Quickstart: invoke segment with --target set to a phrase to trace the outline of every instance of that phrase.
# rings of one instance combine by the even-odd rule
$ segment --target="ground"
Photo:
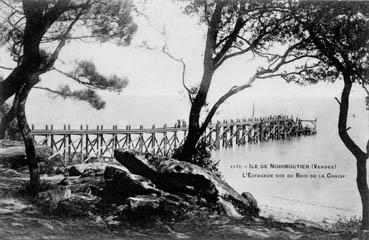
[[[154,239],[295,239],[305,240],[310,239],[334,240],[349,239],[358,239],[353,232],[322,229],[313,223],[302,224],[277,222],[271,219],[255,218],[251,220],[236,220],[216,214],[191,213],[193,216],[184,221],[178,222],[163,222],[159,221],[142,223],[138,222],[134,223],[118,222],[105,216],[101,217],[95,215],[74,218],[68,217],[64,218],[44,213],[35,203],[34,199],[26,194],[25,188],[27,181],[27,174],[0,167],[0,239],[12,239],[16,240],[35,239]]]

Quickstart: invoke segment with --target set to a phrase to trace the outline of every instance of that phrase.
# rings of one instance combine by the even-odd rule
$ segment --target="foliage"
[[[23,53],[23,46],[22,39],[27,38],[26,26],[26,22],[33,17],[35,22],[42,20],[51,26],[39,25],[46,28],[41,40],[42,45],[53,44],[58,43],[61,39],[65,38],[70,40],[75,39],[87,39],[101,42],[112,41],[121,44],[129,44],[133,35],[137,30],[137,26],[133,21],[131,14],[133,3],[129,0],[115,0],[106,2],[102,0],[93,1],[85,0],[58,0],[42,1],[26,0],[24,5],[21,1],[12,1],[8,3],[2,1],[0,5],[3,10],[1,14],[7,15],[0,24],[0,28],[7,31],[1,32],[8,44],[8,48],[17,62]],[[71,31],[74,29],[69,29],[73,23],[72,27],[76,27],[80,31]],[[33,16],[28,16],[28,14],[33,14]]]
[[[22,136],[19,130],[18,129],[18,124],[16,119],[13,119],[15,120],[11,121],[7,129],[7,133],[6,137],[7,139],[16,140],[21,140],[22,138]],[[8,113],[11,107],[7,104],[6,103],[0,106],[0,119],[2,120],[4,116]]]
[[[127,79],[116,76],[105,77],[99,74],[94,64],[84,60],[77,62],[77,66],[71,74],[63,72],[55,68],[54,64],[64,46],[71,41],[98,42],[105,42],[110,41],[119,45],[125,45],[129,44],[137,28],[132,16],[133,4],[131,0],[115,0],[106,2],[102,0],[93,1],[85,0],[55,0],[45,1],[26,0],[22,1],[0,1],[0,18],[0,45],[5,44],[10,54],[17,65],[9,76],[0,85],[0,92],[3,96],[1,99],[0,104],[15,93],[13,89],[3,89],[7,82],[12,82],[12,74],[19,74],[30,72],[39,75],[54,70],[83,85],[93,89],[101,89],[119,92],[128,85]],[[41,89],[55,93],[62,93],[58,90],[41,87]],[[86,98],[77,96],[73,99],[86,100]],[[91,95],[93,91],[85,91],[85,93]],[[69,92],[64,97],[74,95]],[[100,108],[104,105],[94,104]],[[94,91],[94,95],[98,96],[98,92]]]
[[[116,75],[108,76],[106,77],[99,73],[95,65],[92,61],[88,60],[83,60],[77,62],[73,70],[67,73],[62,71],[58,70],[58,72],[86,87],[85,89],[79,90],[71,90],[69,85],[63,85],[59,86],[56,90],[52,90],[47,88],[39,87],[37,88],[46,90],[56,95],[65,98],[63,99],[70,98],[76,100],[84,101],[90,104],[94,108],[98,110],[105,108],[105,103],[99,95],[96,90],[105,90],[117,92],[121,92],[128,84],[128,79],[124,77],[119,77]]]
[[[96,36],[101,42],[113,41],[120,45],[126,45],[130,44],[133,35],[137,29],[137,25],[133,21],[131,14],[132,9],[132,5],[131,1],[114,0],[107,2],[109,4],[95,4],[89,12],[85,22],[87,26],[91,27],[91,31],[92,35]],[[93,18],[92,22],[89,18]]]
[[[361,1],[350,2],[350,1],[301,1],[290,5],[285,11],[290,15],[292,20],[284,28],[283,32],[281,32],[280,39],[299,40],[305,42],[296,51],[296,55],[303,57],[311,57],[310,61],[303,62],[297,65],[295,71],[282,73],[282,77],[289,81],[301,83],[316,83],[320,81],[335,81],[346,69],[350,74],[351,82],[356,82],[363,85],[368,83],[369,70],[368,72],[369,62],[368,63],[369,52],[369,2]]]
[[[57,94],[62,97],[65,98],[69,98],[88,102],[92,107],[98,110],[103,109],[105,106],[105,101],[103,101],[99,95],[95,91],[91,89],[75,90],[71,90],[69,86],[67,85],[63,85],[65,86],[59,86],[58,92]]]
[[[221,177],[221,173],[219,170],[218,166],[219,162],[214,162],[214,161],[211,157],[211,152],[209,148],[209,144],[206,143],[206,141],[202,140],[197,144],[195,151],[195,152],[192,156],[192,158],[188,161],[187,158],[183,159],[181,159],[182,154],[183,146],[181,146],[174,150],[173,155],[172,153],[172,158],[180,160],[184,160],[199,166],[208,170],[220,177]]]
[[[104,76],[99,73],[95,65],[92,61],[84,60],[82,61],[78,61],[76,66],[74,70],[69,74],[80,83],[87,86],[104,90],[109,90],[119,92],[128,85],[128,78],[121,78],[116,75],[114,75],[107,77]]]

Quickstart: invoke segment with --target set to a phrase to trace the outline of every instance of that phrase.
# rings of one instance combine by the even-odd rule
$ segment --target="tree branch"
[[[348,78],[344,80],[345,84],[341,95],[341,101],[339,114],[338,129],[339,135],[344,144],[356,158],[362,160],[366,159],[367,155],[352,139],[347,132],[347,120],[349,104],[349,98],[351,90],[352,85],[351,80],[350,82]]]
[[[60,92],[56,90],[51,89],[46,87],[36,86],[33,87],[36,89],[47,91],[55,94],[61,95],[61,92]]]
[[[335,99],[340,106],[341,104],[341,103],[337,97],[335,97]]]
[[[11,71],[15,69],[14,68],[2,66],[0,66],[1,69],[7,70]]]
[[[171,54],[166,46],[165,45],[162,49],[162,52],[170,58],[177,62],[181,63],[182,67],[182,75],[181,73],[182,84],[185,89],[187,92],[190,102],[193,103],[193,99],[191,90],[188,87],[185,82],[186,65],[183,59],[181,58],[177,58],[175,57]]]
[[[258,73],[256,73],[251,77],[250,77],[249,81],[245,84],[239,86],[235,86],[230,89],[230,90],[220,97],[212,107],[205,119],[200,129],[200,131],[205,131],[212,118],[221,104],[223,104],[228,98],[245,89],[251,87],[253,82],[254,82],[257,77]]]
[[[236,39],[239,33],[243,26],[244,26],[245,22],[241,17],[238,17],[232,32],[225,38],[227,38],[225,43],[218,54],[214,57],[214,63],[217,65],[221,65],[221,63],[219,63],[228,51]],[[219,43],[218,44],[219,46]]]
[[[48,61],[45,65],[46,66],[41,67],[42,70],[40,71],[44,72],[49,70],[54,64],[61,50],[65,45],[67,38],[73,27],[78,21],[80,17],[83,13],[85,9],[86,8],[82,8],[71,23],[69,25],[66,31],[61,38],[61,39],[58,45],[55,49],[53,53],[50,57]]]
[[[81,80],[66,72],[60,70],[54,67],[50,70],[53,70],[73,80],[83,85],[87,85],[89,86],[87,82],[81,81]]]
[[[175,61],[180,63],[182,66],[182,72],[181,76],[182,84],[186,91],[190,102],[193,103],[192,91],[190,89],[187,85],[185,81],[186,69],[186,64],[183,58],[179,58],[174,56],[170,51],[168,45],[168,37],[165,30],[165,26],[164,26],[162,31],[155,27],[150,23],[149,24],[151,28],[152,28],[164,37],[164,44],[161,48],[160,51],[166,55],[166,56]],[[146,41],[142,42],[142,46],[151,51],[157,49],[154,47],[150,47]],[[146,19],[149,23],[149,20],[146,15]]]
[[[366,92],[369,97],[369,90],[365,85],[363,80],[362,85],[362,86]]]

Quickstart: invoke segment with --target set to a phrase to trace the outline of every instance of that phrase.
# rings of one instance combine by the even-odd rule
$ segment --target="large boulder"
[[[71,190],[72,194],[89,195],[101,196],[105,187],[106,186],[105,181],[103,176],[96,176],[76,177],[72,177],[68,176],[61,180],[58,185],[68,186]]]
[[[2,164],[6,167],[14,169],[18,169],[27,166],[27,161],[24,143],[21,141],[16,141],[4,139],[0,141],[0,164]],[[50,160],[48,159],[52,154],[52,149],[46,145],[35,144],[36,153],[36,157],[39,162],[46,162]]]
[[[104,196],[106,200],[122,202],[122,201],[126,201],[127,198],[138,195],[148,195],[152,194],[156,196],[160,196],[162,191],[157,188],[150,180],[144,177],[139,175],[133,174],[126,168],[122,166],[107,166],[105,170],[104,176],[106,183],[105,192]]]
[[[107,166],[111,165],[110,163],[96,162],[94,163],[86,163],[76,164],[69,167],[68,170],[69,176],[80,176],[84,174],[85,175],[104,175],[105,170]]]
[[[123,209],[123,214],[128,221],[132,221],[145,222],[145,220],[152,220],[158,218],[165,221],[172,221],[183,220],[187,218],[186,214],[190,213],[188,212],[195,213],[200,211],[201,207],[195,204],[191,204],[185,199],[178,196],[173,195],[164,193],[164,194],[160,196],[146,195],[139,195],[127,198],[127,208]]]
[[[237,213],[230,214],[230,204],[236,209],[239,214],[246,215],[258,215],[259,210],[255,203],[237,193],[233,188],[214,174],[207,170],[193,164],[169,158],[159,158],[151,156],[147,157],[140,155],[132,151],[119,149],[115,151],[114,155],[117,161],[127,168],[132,173],[143,176],[149,179],[161,189],[174,194],[182,193],[194,195],[205,198],[209,203],[223,205],[223,210],[230,215],[234,215],[238,217]]]

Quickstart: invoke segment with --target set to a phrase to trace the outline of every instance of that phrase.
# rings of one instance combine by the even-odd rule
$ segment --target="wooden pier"
[[[32,134],[36,143],[47,145],[51,147],[54,153],[52,157],[58,155],[62,156],[64,160],[76,158],[86,160],[92,157],[101,158],[112,158],[115,149],[122,148],[133,149],[143,153],[149,153],[170,156],[175,148],[179,146],[184,142],[188,129],[185,122],[178,121],[173,127],[168,127],[166,123],[163,127],[157,127],[154,125],[150,128],[144,128],[142,125],[138,128],[134,129],[129,125],[122,129],[115,125],[110,129],[106,129],[101,125],[97,126],[96,129],[90,129],[88,125],[84,126],[80,125],[80,129],[71,129],[69,125],[64,125],[64,129],[55,129],[51,126],[46,125],[45,129],[35,129],[32,124]],[[316,133],[316,124],[317,120],[306,120],[285,116],[270,116],[270,117],[247,119],[238,119],[214,123],[209,125],[202,139],[208,143],[211,148],[215,150],[248,144],[281,139],[291,139],[292,137],[312,135]]]

